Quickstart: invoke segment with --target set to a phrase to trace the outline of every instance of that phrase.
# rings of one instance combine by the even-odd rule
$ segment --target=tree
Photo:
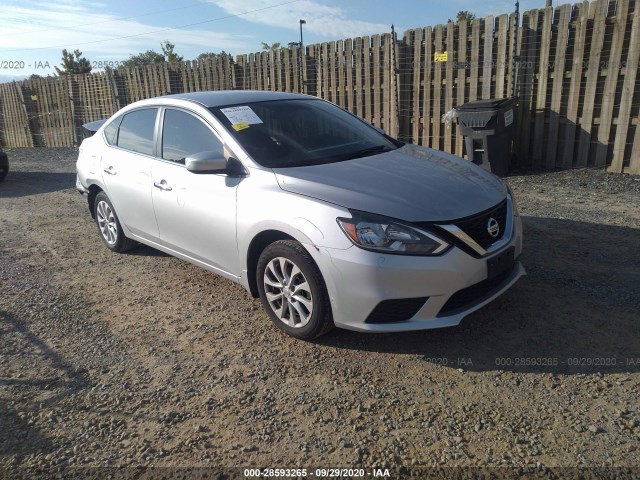
[[[158,53],[153,50],[148,50],[145,52],[143,52],[136,55],[131,55],[130,58],[122,62],[121,61],[122,66],[127,68],[144,66],[146,65],[158,63],[163,63],[165,60],[164,56]]]
[[[162,51],[164,55],[165,60],[170,63],[179,62],[183,61],[183,57],[174,52],[175,44],[173,44],[168,40],[164,40],[161,44]]]
[[[145,52],[140,53],[136,55],[132,55],[126,60],[120,63],[122,66],[127,68],[144,66],[146,65],[167,62],[171,63],[176,62],[182,62],[183,57],[174,52],[175,45],[168,40],[166,40],[161,43],[162,55],[154,50],[148,50]]]
[[[281,48],[281,43],[279,42],[274,43],[270,45],[269,44],[265,42],[261,42],[261,46],[263,50],[276,50],[280,48]]]
[[[82,56],[82,52],[77,49],[71,53],[65,49],[62,50],[62,69],[55,66],[56,74],[60,76],[71,74],[83,74],[91,72],[92,69],[90,61]]]
[[[467,10],[462,10],[457,13],[457,23],[460,23],[461,21],[465,21],[469,22],[475,19],[476,19],[476,15]]]
[[[225,56],[231,57],[231,55],[223,50],[219,53],[209,52],[204,52],[198,55],[197,60],[202,60],[212,58],[210,59],[221,57],[227,57]]]

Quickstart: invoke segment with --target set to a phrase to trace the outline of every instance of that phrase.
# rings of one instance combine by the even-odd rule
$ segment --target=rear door
[[[164,246],[225,273],[238,276],[239,264],[236,236],[236,191],[240,178],[229,177],[223,174],[195,174],[185,168],[185,158],[196,153],[216,151],[224,155],[223,143],[211,127],[198,116],[182,109],[164,108],[161,125],[162,137],[159,145],[158,160],[154,163],[152,171],[152,196],[155,214],[159,229],[160,243]]]
[[[154,107],[135,110],[124,114],[118,128],[107,128],[105,134],[107,142],[111,145],[105,152],[101,160],[102,176],[107,194],[112,202],[122,224],[135,235],[154,241],[158,241],[158,229],[153,208],[151,192],[151,167],[154,162],[156,121],[159,109]]]

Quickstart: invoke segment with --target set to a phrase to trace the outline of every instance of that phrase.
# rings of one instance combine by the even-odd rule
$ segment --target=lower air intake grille
[[[512,268],[494,277],[477,283],[459,291],[452,295],[439,312],[438,317],[447,316],[455,311],[479,302],[487,296],[502,283],[513,272]]]
[[[429,297],[424,297],[420,298],[398,299],[382,301],[377,305],[365,321],[365,323],[375,324],[392,323],[406,321],[415,315],[423,306]]]

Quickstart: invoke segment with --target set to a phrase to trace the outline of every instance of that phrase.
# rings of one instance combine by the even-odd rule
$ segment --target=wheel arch
[[[256,275],[258,261],[261,254],[267,246],[276,241],[281,240],[292,240],[297,241],[299,240],[282,231],[273,229],[275,230],[266,230],[259,233],[252,239],[247,250],[247,282],[251,295],[255,298],[259,297]]]
[[[89,190],[88,197],[88,207],[90,211],[91,216],[95,219],[95,199],[98,194],[103,191],[97,184],[91,184],[88,189]]]

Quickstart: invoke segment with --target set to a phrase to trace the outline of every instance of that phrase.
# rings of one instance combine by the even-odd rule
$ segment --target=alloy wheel
[[[98,224],[101,234],[108,245],[113,246],[117,241],[118,237],[116,219],[114,214],[110,206],[106,201],[103,200],[98,203],[96,210]]]
[[[308,324],[313,312],[313,297],[309,283],[298,266],[288,258],[277,257],[268,262],[264,272],[263,280],[266,298],[270,307],[278,318],[289,327],[300,328]]]

